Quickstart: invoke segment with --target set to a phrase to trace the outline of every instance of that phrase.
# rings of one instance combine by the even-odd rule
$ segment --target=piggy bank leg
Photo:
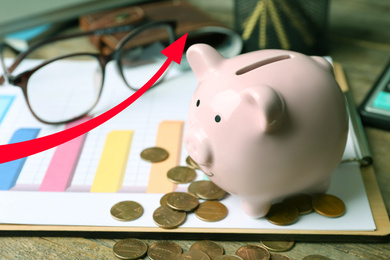
[[[257,218],[264,217],[268,212],[271,206],[271,203],[269,202],[253,202],[255,201],[242,200],[241,204],[242,206],[242,208],[246,214],[252,217]]]

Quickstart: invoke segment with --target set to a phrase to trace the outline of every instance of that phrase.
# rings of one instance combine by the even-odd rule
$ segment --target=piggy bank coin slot
[[[284,60],[292,58],[290,55],[281,55],[279,56],[273,57],[263,60],[259,61],[242,68],[237,71],[236,70],[236,75],[240,75],[244,74],[253,70],[269,64]]]

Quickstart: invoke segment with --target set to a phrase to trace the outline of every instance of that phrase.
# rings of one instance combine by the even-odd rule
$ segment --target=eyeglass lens
[[[51,123],[57,123],[71,120],[81,116],[91,110],[96,104],[100,96],[103,84],[104,75],[102,66],[96,56],[80,54],[52,61],[34,72],[28,80],[26,89],[28,102],[33,113],[44,122]],[[153,27],[145,28],[132,36],[124,42],[118,52],[117,64],[126,83],[129,87],[135,90],[139,89],[153,76],[166,60],[166,57],[161,54],[162,50],[172,43],[174,39],[172,29],[166,25],[159,25]],[[17,70],[11,74],[16,75],[26,70],[26,66],[18,66]],[[8,68],[13,62],[13,58],[7,58],[6,65]],[[7,51],[7,57],[13,53]],[[37,61],[37,66],[43,61]]]
[[[73,119],[89,111],[96,103],[99,97],[102,86],[103,76],[101,65],[94,56],[76,56],[55,61],[41,68],[32,74],[28,82],[27,93],[29,103],[32,110],[38,117],[47,122],[59,122]],[[82,64],[79,60],[83,60]]]

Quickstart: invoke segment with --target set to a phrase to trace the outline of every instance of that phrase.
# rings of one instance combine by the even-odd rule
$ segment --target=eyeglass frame
[[[29,109],[35,118],[42,123],[54,125],[63,124],[75,121],[87,115],[97,104],[100,99],[104,85],[105,73],[105,68],[110,61],[115,60],[120,75],[125,83],[131,90],[136,91],[138,90],[129,85],[123,74],[122,63],[121,65],[120,58],[125,44],[142,31],[152,28],[157,28],[163,26],[167,26],[167,31],[169,35],[168,41],[170,45],[175,39],[176,22],[171,20],[164,21],[155,21],[143,22],[134,24],[103,28],[71,34],[45,39],[42,41],[31,45],[29,49],[21,53],[6,43],[0,43],[0,59],[3,70],[3,74],[0,78],[0,87],[4,84],[5,80],[13,86],[21,88],[25,99]],[[99,63],[102,74],[102,80],[99,93],[94,104],[84,113],[74,118],[57,122],[49,122],[39,117],[33,110],[30,104],[27,91],[28,81],[32,74],[41,68],[55,61],[67,58],[75,57],[76,56],[90,56],[95,58]],[[63,40],[73,39],[73,38],[89,36],[107,35],[122,32],[129,31],[117,44],[109,54],[84,52],[78,52],[60,56],[49,59],[36,66],[17,75],[13,76],[11,74],[23,60],[26,57],[35,50],[48,44]],[[3,53],[5,47],[9,48],[18,54],[14,62],[9,68],[5,65]],[[153,84],[152,88],[158,84],[161,80]]]

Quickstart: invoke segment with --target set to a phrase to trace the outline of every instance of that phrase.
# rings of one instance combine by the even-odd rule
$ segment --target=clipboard
[[[376,228],[375,230],[371,231],[300,230],[301,229],[270,229],[250,228],[252,229],[232,228],[227,229],[209,227],[205,228],[193,228],[181,227],[170,230],[157,227],[133,227],[91,226],[85,225],[81,226],[71,225],[36,225],[14,224],[0,224],[0,234],[4,236],[57,236],[117,238],[133,237],[142,238],[187,239],[198,239],[231,240],[238,241],[263,239],[264,240],[286,240],[305,241],[360,242],[382,242],[387,241],[390,233],[390,224],[387,212],[377,181],[372,165],[367,165],[360,168],[362,178]],[[345,77],[341,66],[336,63],[334,67],[337,80],[344,91],[347,89]],[[359,162],[363,158],[358,158]]]

